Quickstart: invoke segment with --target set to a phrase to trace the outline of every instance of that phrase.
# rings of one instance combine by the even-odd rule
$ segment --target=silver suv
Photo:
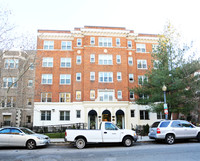
[[[198,139],[196,140],[200,141],[200,127],[197,127],[190,123],[186,121],[182,120],[164,120],[162,121],[158,121],[154,123],[153,124],[149,130],[149,134],[148,135],[150,139],[161,140],[165,140],[165,142],[169,144],[173,144],[175,141],[175,139]]]

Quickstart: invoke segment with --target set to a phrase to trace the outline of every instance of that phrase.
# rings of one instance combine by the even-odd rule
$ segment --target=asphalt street
[[[179,142],[172,145],[168,145],[164,143],[148,142],[140,142],[136,143],[131,147],[124,147],[120,144],[104,144],[96,145],[98,144],[88,145],[85,149],[79,150],[81,149],[76,149],[73,145],[59,144],[52,144],[47,147],[41,147],[34,150],[28,150],[25,148],[0,148],[0,160],[3,161],[48,161],[60,161],[64,160],[69,161],[133,161],[131,160],[138,161],[196,161],[200,161],[200,143],[193,141],[188,141],[186,142]]]

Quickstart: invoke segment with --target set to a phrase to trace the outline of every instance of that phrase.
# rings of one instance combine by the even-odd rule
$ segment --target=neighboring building
[[[7,51],[3,52],[0,52],[0,127],[7,126],[17,126],[17,127],[21,126],[32,127],[33,121],[33,114],[34,92],[34,77],[35,73],[33,64],[35,59],[36,51]]]
[[[36,71],[34,119],[34,126],[56,125],[60,124],[83,123],[87,123],[89,128],[98,128],[100,121],[111,121],[117,124],[123,128],[132,128],[138,125],[152,124],[157,118],[157,114],[148,111],[149,107],[135,104],[134,102],[136,97],[129,89],[139,85],[143,85],[143,81],[149,79],[144,76],[147,70],[149,70],[153,67],[151,54],[158,42],[158,36],[150,34],[137,34],[131,30],[127,30],[122,27],[100,27],[86,26],[83,28],[76,28],[72,31],[46,30],[38,30],[37,61]],[[158,115],[158,119],[162,119],[162,115]]]

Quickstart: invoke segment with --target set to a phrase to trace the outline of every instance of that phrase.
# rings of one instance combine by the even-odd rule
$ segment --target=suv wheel
[[[172,134],[168,134],[165,139],[165,141],[166,143],[171,145],[172,144],[175,142],[175,136]]]

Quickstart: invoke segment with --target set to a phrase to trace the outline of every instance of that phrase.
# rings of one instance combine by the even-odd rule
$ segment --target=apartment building
[[[149,112],[149,107],[135,104],[136,97],[147,97],[145,96],[137,96],[128,89],[144,84],[142,82],[149,79],[145,77],[145,72],[153,67],[152,60],[152,51],[156,46],[158,42],[158,36],[151,34],[140,34],[136,33],[132,30],[128,30],[123,27],[111,27],[89,26],[85,26],[82,28],[76,28],[70,31],[66,30],[38,30],[37,55],[37,62],[35,78],[34,121],[35,126],[57,125],[61,124],[80,123],[87,123],[89,129],[98,128],[100,121],[112,121],[122,128],[133,128],[137,125],[141,125],[152,124],[157,118],[157,114]]]
[[[17,126],[17,127],[21,126],[32,127],[33,123],[33,114],[34,92],[34,74],[35,76],[34,69],[34,64],[36,53],[36,51],[1,51],[0,54],[0,127],[9,126]]]

